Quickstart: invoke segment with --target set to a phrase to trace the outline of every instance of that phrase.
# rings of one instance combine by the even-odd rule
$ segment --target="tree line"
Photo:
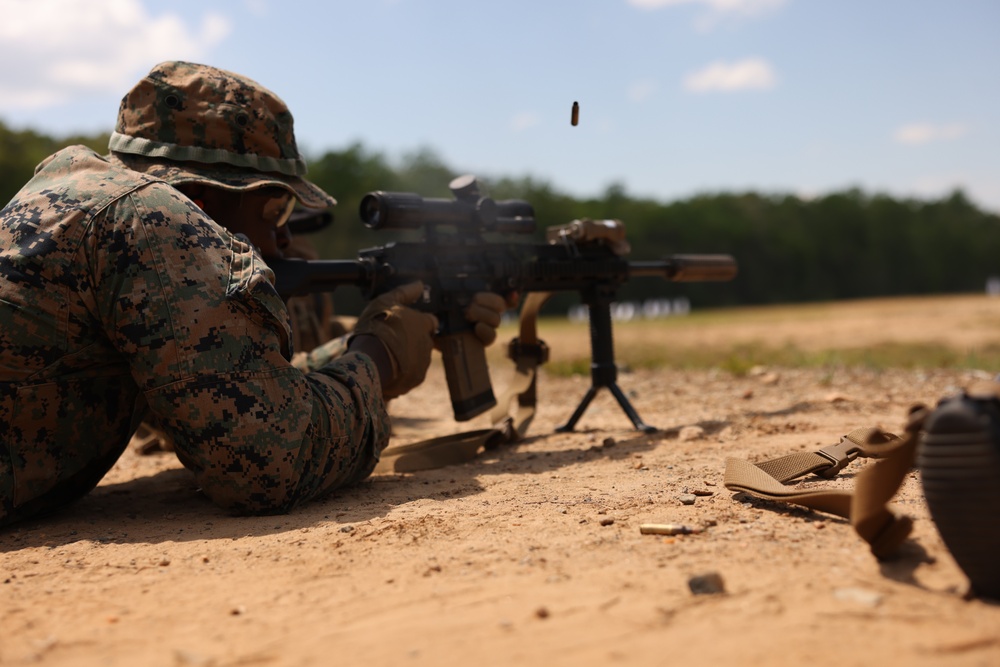
[[[675,253],[729,253],[737,259],[740,273],[732,283],[670,284],[648,279],[631,281],[620,292],[621,299],[638,300],[668,296],[687,296],[695,307],[801,302],[900,295],[940,294],[982,291],[989,276],[1000,275],[1000,215],[980,209],[959,189],[939,199],[906,199],[851,188],[809,199],[790,194],[708,192],[668,203],[630,195],[623,184],[612,184],[594,198],[574,198],[539,178],[479,175],[493,199],[525,199],[534,206],[538,239],[543,238],[545,227],[583,218],[624,220],[632,248],[631,259],[656,259]],[[338,199],[333,225],[312,236],[322,256],[329,258],[352,258],[358,249],[392,241],[391,233],[370,231],[361,224],[358,208],[362,196],[373,190],[413,192],[426,197],[451,197],[447,184],[460,173],[427,148],[393,159],[359,144],[309,157],[309,178]],[[0,123],[0,201],[7,202],[30,177],[36,164],[62,146],[81,143],[106,154],[108,136],[54,138],[29,130],[13,130]],[[350,312],[361,298],[345,294],[342,299]],[[569,297],[556,301],[553,308],[563,308]]]

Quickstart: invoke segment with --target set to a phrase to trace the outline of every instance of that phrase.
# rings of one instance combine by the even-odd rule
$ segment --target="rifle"
[[[659,261],[629,261],[624,258],[624,229],[618,221],[580,221],[549,229],[545,243],[511,241],[535,232],[534,208],[523,200],[496,201],[483,195],[474,176],[459,176],[448,185],[456,199],[424,198],[414,193],[370,192],[360,202],[360,217],[367,227],[378,230],[423,230],[420,241],[397,241],[360,251],[356,260],[267,260],[275,275],[275,289],[283,297],[333,290],[342,285],[357,285],[369,299],[400,285],[419,280],[425,284],[424,296],[414,307],[436,315],[440,323],[439,342],[455,419],[465,422],[496,405],[483,346],[463,315],[475,292],[489,291],[501,294],[533,292],[577,291],[589,309],[593,384],[569,421],[557,430],[570,432],[599,388],[607,386],[636,428],[648,432],[656,429],[644,424],[617,384],[610,308],[619,286],[635,277],[656,277],[672,281],[728,281],[736,275],[736,261],[729,255],[675,255]],[[503,237],[500,241],[489,240],[486,235]]]

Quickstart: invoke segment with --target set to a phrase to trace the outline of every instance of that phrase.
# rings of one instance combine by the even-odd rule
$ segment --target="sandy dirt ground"
[[[541,407],[526,441],[488,452],[472,463],[408,474],[387,474],[282,517],[230,517],[207,502],[172,455],[141,456],[129,451],[95,491],[65,512],[0,531],[0,665],[668,665],[1000,665],[1000,603],[963,599],[967,584],[930,521],[914,470],[895,502],[918,521],[899,559],[880,564],[843,519],[728,492],[722,484],[725,456],[761,459],[835,443],[847,431],[874,424],[898,432],[912,402],[929,403],[993,369],[974,371],[762,368],[738,377],[718,370],[622,372],[618,381],[644,419],[661,429],[649,435],[636,432],[606,391],[598,396],[573,433],[555,433],[589,387],[589,377],[540,377]],[[811,347],[865,346],[888,340],[925,340],[965,346],[1000,342],[1000,300],[969,297],[855,303],[750,314],[735,324],[676,326],[660,341],[631,341],[623,328],[617,344],[703,345],[750,340]],[[398,443],[483,425],[451,422],[441,368],[433,368],[427,385],[391,404]],[[683,537],[639,534],[643,523],[680,523],[700,531]],[[695,595],[689,579],[712,572],[722,578],[722,593]],[[864,461],[857,461],[831,484],[848,488]],[[557,357],[580,342],[549,340]]]

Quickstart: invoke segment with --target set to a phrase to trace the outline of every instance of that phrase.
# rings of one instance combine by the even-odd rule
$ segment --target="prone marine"
[[[435,343],[436,318],[408,307],[422,294],[422,285],[414,282],[382,295],[367,305],[350,336],[296,355],[288,309],[273,288],[273,275],[265,260],[287,248],[286,222],[296,204],[309,209],[328,209],[336,200],[305,178],[306,165],[297,148],[290,110],[274,93],[242,75],[195,63],[167,62],[156,66],[123,98],[106,157],[76,145],[48,157],[0,215],[0,526],[55,510],[90,492],[120,457],[143,418],[152,417],[210,500],[235,513],[278,514],[370,475],[391,433],[386,401],[418,386],[424,379]],[[494,339],[505,300],[489,293],[469,315],[484,339]]]

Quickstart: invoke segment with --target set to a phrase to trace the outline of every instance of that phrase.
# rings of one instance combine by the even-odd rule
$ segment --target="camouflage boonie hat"
[[[305,179],[306,165],[297,148],[293,130],[293,118],[285,103],[272,92],[246,77],[205,65],[175,61],[160,63],[122,99],[115,131],[111,136],[109,148],[126,166],[174,184],[197,182],[236,191],[278,186],[290,191],[306,208],[328,208],[336,203],[335,199]]]

